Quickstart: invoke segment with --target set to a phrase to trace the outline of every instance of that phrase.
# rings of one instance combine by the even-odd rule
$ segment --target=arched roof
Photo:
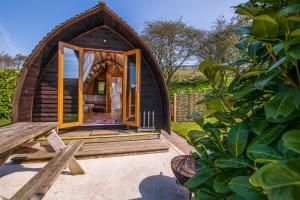
[[[166,113],[166,127],[169,127],[169,105],[167,88],[158,64],[155,59],[149,47],[134,30],[133,28],[128,25],[125,21],[118,16],[113,11],[103,4],[100,4],[74,17],[57,26],[42,39],[32,52],[25,63],[23,68],[21,71],[17,86],[15,90],[13,102],[13,122],[24,121],[32,121],[32,107],[34,96],[34,90],[35,88],[41,73],[43,72],[43,68],[56,53],[57,51],[57,46],[59,41],[69,42],[90,30],[101,26],[105,26],[112,29],[117,33],[128,41],[128,43],[137,48],[141,49],[143,58],[152,66],[152,70],[156,76],[157,81],[160,86],[164,112]]]

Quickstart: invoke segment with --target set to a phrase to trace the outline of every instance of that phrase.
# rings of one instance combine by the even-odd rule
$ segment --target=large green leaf
[[[215,161],[215,165],[218,167],[223,168],[245,168],[252,167],[251,163],[248,159],[242,158],[232,158],[226,159],[220,158]]]
[[[234,98],[235,100],[240,99],[248,95],[258,89],[254,88],[256,87],[250,86],[246,86],[248,87],[244,87],[240,89],[235,91],[234,94]]]
[[[208,59],[208,60],[203,61],[199,66],[199,70],[204,74],[206,70],[211,68],[213,65],[212,61]]]
[[[288,54],[289,56],[295,59],[300,59],[300,52],[299,48],[294,48],[290,50],[289,49]]]
[[[254,83],[254,86],[259,89],[265,89],[263,88],[270,84],[271,80],[278,74],[276,73],[269,73],[264,75],[263,75],[257,79]]]
[[[293,4],[289,4],[289,5],[284,7],[280,10],[278,14],[282,16],[288,15],[290,14],[299,13],[300,11],[300,5],[299,3],[295,3]]]
[[[191,140],[191,142],[195,144],[196,146],[197,144],[197,142],[203,138],[207,137],[207,133],[202,131],[195,130],[191,130],[188,134],[188,135]]]
[[[237,194],[243,197],[248,198],[248,197],[261,195],[261,193],[260,189],[256,188],[251,185],[249,181],[249,177],[245,176],[239,176],[232,179],[229,184],[229,188]]]
[[[266,120],[259,118],[253,118],[255,119],[251,119],[250,126],[251,124],[251,132],[252,130],[255,134],[260,135],[269,125],[269,124]]]
[[[252,33],[251,26],[245,26],[240,28],[239,28],[236,30],[235,31],[236,34],[241,35],[251,35]]]
[[[266,71],[270,71],[273,70],[277,68],[288,61],[289,60],[288,57],[283,57],[271,65],[269,69]]]
[[[268,200],[266,199],[268,198],[263,195],[255,196],[245,197],[235,194],[233,194],[229,196],[226,200]]]
[[[281,42],[281,43],[276,44],[272,49],[275,53],[276,54],[277,54],[282,50],[285,48],[285,42]],[[277,67],[272,67],[275,68]]]
[[[203,146],[205,145],[200,144],[195,147],[200,156],[204,159],[208,159],[208,157],[209,159],[208,154],[205,147]]]
[[[285,123],[293,120],[299,116],[300,116],[300,112],[297,111],[299,110],[295,110],[295,111],[291,113],[291,114],[286,117],[282,116],[277,117],[276,119],[272,118],[267,119],[268,122],[273,123]]]
[[[191,177],[185,184],[185,186],[192,189],[193,188],[195,188],[206,182],[209,179],[215,174],[214,169],[210,168],[205,168],[198,171],[195,176]]]
[[[217,112],[212,115],[213,116],[217,119],[222,122],[229,123],[235,122],[234,121],[234,120],[230,114],[231,113],[225,112]]]
[[[284,144],[283,140],[281,139],[277,141],[276,147],[277,151],[278,151],[284,155],[286,155],[286,154],[289,150]]]
[[[300,22],[300,17],[298,16],[288,16],[290,17],[286,17],[286,20],[294,22]]]
[[[205,186],[204,187],[198,188],[195,193],[195,196],[196,200],[214,200],[218,199],[219,196],[220,198],[220,194],[215,193],[213,190]]]
[[[213,140],[209,139],[203,139],[205,140],[201,140],[201,144],[202,144],[209,150],[213,152],[216,152],[220,154],[224,154],[223,150],[219,147],[217,142]]]
[[[268,164],[264,166],[255,172],[250,178],[250,183],[256,187],[262,187],[265,191],[269,199],[274,200],[281,200],[285,199],[292,200],[298,200],[300,192],[300,175],[299,171],[300,167],[300,159],[294,159],[275,163]]]
[[[266,118],[269,119],[276,119],[279,117],[287,117],[292,113],[299,107],[300,103],[300,93],[299,89],[295,88],[288,88],[290,89],[282,90],[266,103],[264,109],[265,107]]]
[[[200,114],[196,112],[193,112],[190,114],[193,120],[201,127],[203,127],[204,121],[204,117]]]
[[[295,31],[292,31],[290,35],[291,37],[300,36],[300,28],[297,29],[293,30]]]
[[[263,43],[259,41],[255,41],[251,43],[248,48],[248,54],[255,62],[259,53],[259,49],[260,51],[263,47],[264,49]],[[262,71],[258,71],[261,73],[262,73]],[[256,71],[254,70],[253,70],[254,72]],[[252,71],[248,72],[251,73],[251,72]]]
[[[223,107],[221,102],[218,100],[211,99],[213,100],[209,100],[205,101],[205,105],[207,110],[212,114],[216,112],[220,112],[223,111]]]
[[[300,42],[300,37],[294,37],[282,42],[275,45],[272,49],[276,54],[279,54],[279,52],[285,49],[286,47],[286,49],[294,46],[299,44]]]
[[[252,27],[252,31],[253,35],[259,38],[276,38],[277,34],[278,34],[279,28],[278,24],[275,19],[270,16],[266,15],[261,15],[256,17],[255,16]]]
[[[240,74],[240,79],[245,79],[250,77],[257,76],[263,73],[261,70],[259,70],[253,71],[255,70],[244,73],[241,75]]]
[[[287,126],[286,124],[277,124],[272,126],[266,130],[261,134],[257,136],[251,141],[251,145],[258,144],[266,144],[266,145],[271,143],[276,139],[278,138],[280,134],[284,131]]]
[[[217,141],[220,142],[221,140],[221,131],[220,133],[219,129],[215,128],[211,128],[213,129],[210,129],[211,136]]]
[[[240,41],[235,45],[236,47],[237,48],[243,50],[245,50],[247,48],[248,44],[248,38],[245,38]]]
[[[282,155],[277,151],[271,147],[268,146],[264,144],[253,144],[255,145],[250,145],[247,150],[247,155],[250,159],[254,161],[258,159],[274,160],[278,160],[283,159]]]
[[[300,130],[293,130],[286,132],[282,137],[282,139],[284,143],[285,147],[298,153],[300,153]]]
[[[260,8],[258,7],[247,7],[240,5],[238,7],[237,5],[235,12],[238,14],[246,16],[252,18],[260,11]]]
[[[229,150],[233,156],[237,157],[242,154],[247,144],[248,138],[248,131],[249,133],[247,126],[244,124],[237,124],[230,129],[228,136],[228,144]]]
[[[233,171],[226,171],[219,173],[215,178],[214,176],[213,185],[214,190],[218,193],[226,193],[230,191],[228,184],[231,180],[233,178],[241,174],[241,172],[240,170],[237,170]]]

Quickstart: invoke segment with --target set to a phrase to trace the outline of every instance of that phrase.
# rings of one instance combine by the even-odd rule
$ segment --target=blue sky
[[[35,45],[51,30],[57,25],[74,16],[92,7],[98,3],[98,0],[1,0],[0,5],[0,52],[5,51],[12,55],[19,53],[27,55],[31,52]],[[212,26],[215,19],[221,16],[229,18],[233,15],[233,6],[246,1],[244,0],[106,0],[108,6],[131,25],[137,32],[141,33],[143,29],[145,21],[149,21],[157,19],[177,19],[182,17],[183,21],[198,28],[208,30]]]

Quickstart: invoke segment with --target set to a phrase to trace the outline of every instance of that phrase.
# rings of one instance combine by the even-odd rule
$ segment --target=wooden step
[[[101,143],[85,143],[79,151],[74,155],[78,159],[82,159],[93,158],[106,157],[119,156],[152,153],[165,152],[169,150],[169,146],[166,142],[161,139],[151,139],[153,140],[148,140],[126,141],[121,141]],[[38,153],[26,154],[18,154],[12,158],[13,161],[18,163],[21,162],[42,161],[51,159],[56,153],[48,153],[36,152]]]
[[[160,135],[159,133],[121,133],[120,134],[116,134],[100,135],[102,134],[95,135],[97,134],[89,135],[82,135],[84,134],[79,135],[73,134],[75,135],[60,135],[60,137],[65,143],[69,143],[71,141],[78,140],[82,140],[86,143],[105,143],[109,142],[128,141],[147,140],[159,139]],[[45,139],[41,139],[38,141],[40,141],[42,145],[46,145],[47,143]]]

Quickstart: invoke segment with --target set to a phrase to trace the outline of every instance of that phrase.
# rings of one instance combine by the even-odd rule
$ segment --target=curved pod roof
[[[54,55],[56,55],[59,41],[70,42],[76,38],[92,30],[103,26],[110,29],[116,33],[126,41],[131,47],[141,49],[144,60],[151,66],[160,87],[161,93],[162,95],[163,107],[166,119],[165,128],[169,130],[170,121],[169,110],[169,105],[167,89],[166,85],[158,64],[155,59],[149,47],[131,27],[123,20],[119,17],[110,9],[104,5],[100,4],[70,19],[56,27],[42,39],[32,52],[25,63],[20,75],[17,86],[15,90],[13,102],[13,122],[26,121],[32,121],[32,111],[34,95],[34,91],[40,76],[43,72],[43,69]]]

